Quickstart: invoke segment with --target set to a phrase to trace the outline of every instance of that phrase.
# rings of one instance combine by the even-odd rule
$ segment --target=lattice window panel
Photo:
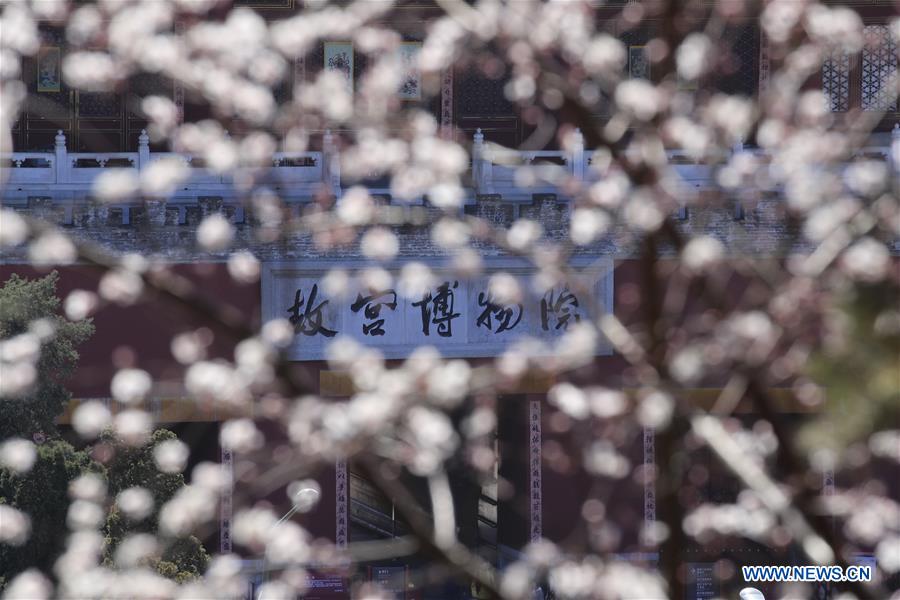
[[[849,110],[850,104],[850,54],[837,51],[830,56],[823,62],[822,77],[822,91],[830,99],[831,111],[836,112],[843,112]]]
[[[891,78],[896,76],[898,64],[897,47],[886,25],[869,25],[864,28],[865,45],[862,53],[861,84],[862,89],[861,102],[863,110],[895,111],[897,106],[897,97],[887,89],[887,85]]]

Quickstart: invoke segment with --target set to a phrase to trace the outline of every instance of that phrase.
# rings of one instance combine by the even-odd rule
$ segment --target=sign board
[[[393,282],[376,291],[357,284],[339,297],[332,297],[323,279],[332,268],[355,272],[365,266],[318,260],[309,268],[303,263],[265,264],[262,278],[262,316],[264,321],[279,318],[288,318],[295,328],[295,337],[287,353],[291,360],[323,360],[329,342],[341,335],[350,336],[365,345],[378,349],[387,358],[406,358],[418,347],[433,346],[447,357],[487,357],[499,355],[513,343],[533,339],[552,345],[580,320],[595,320],[612,309],[613,264],[611,259],[601,259],[573,268],[573,272],[549,289],[537,291],[534,281],[535,272],[519,262],[499,261],[487,264],[485,270],[476,277],[465,278],[431,265],[435,276],[427,290],[412,297],[404,297],[396,280],[402,264],[391,271]],[[500,271],[516,278],[523,293],[516,302],[502,303],[495,299],[489,288],[490,277]],[[597,353],[610,353],[609,347],[601,344]]]
[[[719,597],[719,592],[714,573],[714,563],[688,563],[687,566],[688,573],[685,597],[686,600],[706,600]]]

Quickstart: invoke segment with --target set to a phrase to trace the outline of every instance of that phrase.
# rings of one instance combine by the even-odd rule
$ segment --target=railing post
[[[68,177],[70,166],[68,163],[66,143],[66,138],[62,130],[58,130],[55,140],[55,168],[56,184],[65,183],[69,181]]]
[[[336,198],[340,198],[341,191],[340,157],[330,130],[326,130],[323,136],[323,174],[324,182],[329,188]]]
[[[150,163],[150,156],[149,137],[145,129],[142,129],[138,139],[138,165],[137,163],[138,170],[144,170]]]
[[[472,162],[473,177],[477,193],[491,193],[493,188],[492,183],[492,165],[487,154],[484,143],[484,135],[479,127],[473,137]]]
[[[578,181],[583,181],[585,172],[584,153],[584,137],[579,128],[576,128],[573,135],[572,150],[572,161],[573,177]]]

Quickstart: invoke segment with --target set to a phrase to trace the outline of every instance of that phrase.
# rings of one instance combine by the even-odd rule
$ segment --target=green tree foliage
[[[23,546],[13,547],[0,544],[0,588],[15,575],[26,569],[34,567],[51,574],[53,563],[63,549],[65,541],[66,520],[69,503],[68,488],[71,481],[86,471],[92,470],[99,471],[100,467],[92,461],[86,452],[77,450],[63,440],[54,440],[38,446],[36,463],[28,473],[18,474],[0,467],[0,503],[6,503],[28,514],[31,518],[31,535]]]
[[[153,457],[154,448],[162,442],[177,438],[174,433],[164,428],[154,431],[148,444],[138,448],[126,446],[119,443],[110,435],[104,436],[103,442],[111,445],[114,449],[114,455],[107,465],[108,484],[110,497],[115,498],[121,491],[137,486],[147,489],[154,498],[154,509],[148,517],[138,522],[133,522],[114,504],[110,510],[106,526],[107,543],[106,561],[112,563],[115,550],[124,537],[130,533],[147,532],[155,533],[158,528],[159,508],[173,497],[185,483],[182,473],[164,473],[157,470]],[[200,540],[193,536],[169,540],[155,565],[160,574],[178,581],[183,581],[197,576],[205,570],[209,557]]]
[[[70,395],[63,385],[63,381],[76,367],[79,356],[76,347],[93,335],[94,327],[90,319],[74,322],[68,320],[58,313],[60,301],[56,294],[58,272],[53,272],[43,278],[32,280],[13,274],[0,289],[0,339],[7,339],[27,332],[34,322],[45,320],[53,326],[54,335],[42,344],[37,369],[36,384],[27,396],[4,402],[3,417],[0,421],[0,439],[16,436],[30,439],[34,433],[42,432],[52,438],[56,430],[55,420],[65,407]]]
[[[806,428],[801,439],[807,449],[826,448],[841,450],[852,444],[866,439],[872,432],[895,428],[900,414],[900,319],[896,303],[900,295],[900,289],[891,281],[846,290],[842,297],[838,297],[833,310],[839,318],[834,320],[841,326],[829,332],[823,350],[813,356],[808,369],[811,378],[823,388],[825,396],[824,409],[819,417]]]

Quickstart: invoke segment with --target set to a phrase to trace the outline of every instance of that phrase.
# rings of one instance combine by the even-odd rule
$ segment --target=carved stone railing
[[[233,182],[243,169],[239,167],[226,174],[218,173],[205,167],[200,159],[191,155],[165,152],[151,152],[147,132],[141,132],[136,152],[95,153],[89,152],[74,153],[67,150],[65,135],[60,130],[55,138],[54,152],[16,152],[0,155],[0,178],[3,200],[25,199],[35,196],[72,199],[89,199],[94,181],[99,175],[112,169],[133,170],[137,175],[159,159],[175,157],[182,159],[191,169],[190,177],[180,185],[174,196],[185,199],[214,194],[226,196],[233,195]],[[331,134],[327,132],[323,137],[323,152],[276,153],[268,170],[255,169],[254,177],[288,199],[297,199],[311,196],[325,187],[335,196],[341,195],[339,159]]]
[[[472,149],[472,179],[476,195],[499,195],[506,199],[526,198],[535,194],[558,193],[562,188],[560,184],[573,179],[577,182],[593,182],[600,178],[598,172],[591,168],[593,152],[585,150],[583,137],[580,131],[576,129],[569,151],[518,151],[501,148],[486,142],[479,128],[474,135]],[[686,151],[677,150],[667,150],[668,161],[681,180],[692,185],[701,185],[709,183],[714,171],[710,165],[697,162]],[[859,158],[882,159],[891,163],[895,173],[900,177],[900,125],[895,125],[890,137],[890,145],[863,147],[854,154]],[[759,155],[764,161],[768,158],[762,151],[746,148],[740,143],[722,155],[724,160],[736,152],[749,152]]]

